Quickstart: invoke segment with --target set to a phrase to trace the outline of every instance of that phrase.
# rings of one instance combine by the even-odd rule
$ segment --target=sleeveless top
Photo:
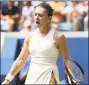
[[[37,29],[34,31],[32,33],[31,39],[29,43],[29,49],[31,57],[30,67],[28,75],[26,80],[26,84],[49,84],[50,79],[52,71],[53,71],[57,81],[59,84],[59,77],[58,79],[59,75],[58,70],[56,63],[58,57],[59,51],[56,47],[54,43],[53,37],[54,35],[55,29],[51,28],[49,32],[43,37],[42,36],[40,32],[39,33],[39,29]]]

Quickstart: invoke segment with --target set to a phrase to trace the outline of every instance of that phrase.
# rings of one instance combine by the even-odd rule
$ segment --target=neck
[[[46,34],[50,31],[51,27],[50,29],[50,25],[45,25],[47,26],[40,27],[38,28],[41,34],[45,35]]]

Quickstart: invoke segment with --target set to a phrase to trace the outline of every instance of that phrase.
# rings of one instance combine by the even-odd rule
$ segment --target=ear
[[[48,19],[48,22],[50,22],[52,18],[52,17],[51,15]]]

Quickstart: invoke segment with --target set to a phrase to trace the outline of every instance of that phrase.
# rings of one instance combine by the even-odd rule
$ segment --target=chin
[[[40,25],[38,24],[35,26],[40,27]]]

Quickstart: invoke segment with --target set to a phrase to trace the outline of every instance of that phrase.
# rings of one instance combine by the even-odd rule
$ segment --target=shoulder
[[[37,31],[37,29],[35,29],[31,31],[31,35],[34,35]]]
[[[62,32],[56,31],[54,34],[54,38],[55,42],[59,45],[59,44],[63,45],[62,44],[66,43],[66,39],[64,33]]]
[[[36,30],[32,30],[34,31],[28,32],[26,34],[25,39],[30,40],[33,35],[34,37],[34,35],[36,32]]]
[[[65,36],[63,32],[55,31],[54,36],[54,38],[59,40],[60,39],[65,39]]]
[[[58,31],[54,33],[54,40],[58,48],[59,48],[63,46],[65,46],[66,42],[66,39],[64,33],[60,32],[59,33]]]

